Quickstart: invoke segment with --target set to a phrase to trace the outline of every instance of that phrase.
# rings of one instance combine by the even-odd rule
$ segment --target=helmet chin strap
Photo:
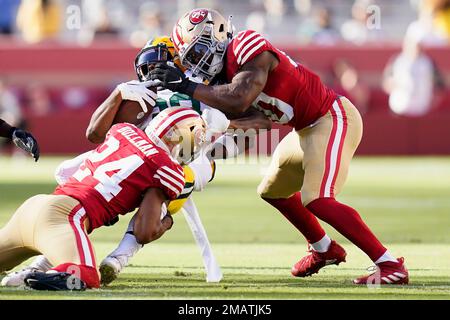
[[[232,20],[233,16],[231,15],[229,15],[227,21],[227,35],[228,39],[230,39],[231,40],[233,36],[234,30],[234,26],[232,24]]]

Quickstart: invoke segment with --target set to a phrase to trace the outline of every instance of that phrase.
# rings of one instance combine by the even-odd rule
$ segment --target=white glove
[[[148,89],[148,87],[157,85],[157,82],[151,80],[144,82],[140,82],[137,80],[132,80],[118,85],[117,88],[120,92],[123,100],[129,100],[138,102],[142,108],[143,112],[147,113],[148,109],[145,101],[151,105],[152,107],[156,105],[157,93],[152,91]]]
[[[207,126],[206,135],[206,141],[210,141],[212,136],[217,133],[222,134],[226,132],[230,124],[230,120],[228,120],[225,114],[218,110],[213,108],[204,109],[201,116],[205,122]]]
[[[216,150],[216,155],[215,159],[222,159],[223,157],[223,148],[227,149],[226,150],[226,159],[232,158],[236,157],[244,151],[242,147],[241,150],[238,145],[236,143],[234,139],[234,135],[230,133],[226,133],[220,137],[216,140],[215,141],[211,148]]]

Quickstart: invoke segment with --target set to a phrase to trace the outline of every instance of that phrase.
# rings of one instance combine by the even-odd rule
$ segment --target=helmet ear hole
[[[224,24],[220,24],[219,28],[219,32],[223,32],[224,30]]]

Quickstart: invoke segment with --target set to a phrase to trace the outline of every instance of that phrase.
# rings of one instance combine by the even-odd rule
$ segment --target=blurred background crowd
[[[0,33],[17,36],[27,42],[34,43],[51,39],[67,42],[75,41],[81,44],[86,44],[99,37],[112,36],[128,41],[131,45],[140,46],[150,37],[170,32],[173,25],[181,14],[194,7],[208,7],[232,14],[237,29],[249,28],[265,34],[276,40],[329,45],[344,41],[359,44],[376,41],[401,41],[406,35],[429,44],[447,44],[450,38],[450,1],[446,0],[268,0],[173,0],[157,1],[135,0],[131,1],[119,0],[0,0]],[[66,21],[65,17],[79,9],[81,13],[81,28],[70,28],[71,21]],[[377,19],[382,20],[382,26],[376,22],[378,12],[381,16]]]
[[[237,30],[252,29],[263,34],[280,48],[321,75],[325,82],[339,93],[349,96],[364,115],[381,114],[387,117],[419,118],[434,112],[439,115],[450,113],[450,0],[227,0],[168,0],[162,1],[126,0],[0,0],[0,117],[16,126],[33,126],[58,116],[72,118],[80,113],[90,114],[117,83],[133,78],[132,62],[135,54],[150,38],[170,33],[174,23],[181,14],[195,7],[208,7],[217,9],[225,15],[233,15],[233,22]]]

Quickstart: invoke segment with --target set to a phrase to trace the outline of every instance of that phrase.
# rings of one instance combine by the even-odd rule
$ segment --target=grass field
[[[363,253],[327,226],[329,233],[343,244],[348,253],[347,263],[325,268],[318,275],[305,279],[290,277],[290,266],[306,253],[305,241],[283,217],[257,197],[255,190],[267,163],[266,158],[259,164],[219,164],[216,178],[203,193],[194,195],[216,256],[222,268],[224,279],[218,284],[206,283],[200,255],[183,215],[176,216],[174,228],[157,242],[145,246],[119,278],[108,287],[79,293],[55,293],[26,291],[22,289],[0,288],[0,299],[258,299],[450,299],[450,158],[356,158],[352,165],[348,182],[344,191],[338,199],[356,208],[394,255],[405,257],[411,280],[408,286],[373,289],[352,286],[350,279],[365,273],[371,262]],[[35,194],[51,192],[54,187],[53,170],[62,158],[43,158],[37,164],[21,159],[14,161],[0,158],[0,227],[4,225],[12,213],[26,198]],[[121,238],[130,216],[125,216],[114,226],[95,231],[92,238],[99,261],[112,250]]]

